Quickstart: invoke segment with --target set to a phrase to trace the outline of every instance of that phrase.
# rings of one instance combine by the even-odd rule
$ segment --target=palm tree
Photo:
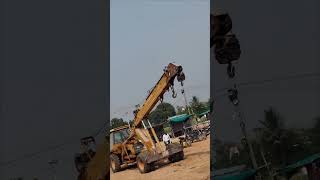
[[[208,110],[208,109],[205,103],[199,101],[198,97],[194,96],[193,96],[191,101],[190,103],[191,111],[192,111],[191,113],[199,114],[207,110]]]
[[[286,158],[287,143],[285,143],[287,139],[287,133],[284,128],[283,118],[280,115],[273,107],[271,107],[264,111],[264,119],[263,121],[259,121],[262,126],[260,129],[261,133],[261,137],[260,141],[264,149],[271,153],[272,154],[271,161],[278,165],[283,164],[286,162],[287,156]]]

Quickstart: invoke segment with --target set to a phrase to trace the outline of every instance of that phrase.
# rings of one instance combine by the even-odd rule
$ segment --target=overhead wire
[[[258,81],[249,81],[237,83],[237,87],[254,85],[258,85],[262,84],[269,83],[277,81],[281,81],[295,79],[305,78],[312,77],[316,77],[320,76],[320,72],[315,72],[311,73],[304,73],[291,75],[275,77],[268,79],[266,79]],[[217,93],[225,92],[225,91],[229,89],[230,88],[225,87],[224,88],[220,88],[215,90],[214,92]]]

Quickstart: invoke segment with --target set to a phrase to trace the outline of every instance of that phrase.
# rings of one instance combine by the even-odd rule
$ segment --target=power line
[[[307,78],[316,77],[320,76],[320,73],[318,72],[314,72],[316,73],[307,73],[291,75],[279,77],[275,77],[268,79],[257,81],[253,81],[241,82],[236,84],[238,88],[239,87],[243,86],[258,85],[268,83],[274,82],[277,81],[281,81],[294,79]],[[217,89],[213,92],[218,93],[224,92],[230,88],[219,88],[221,89]]]
[[[268,79],[257,81],[251,81],[243,82],[236,84],[238,88],[239,87],[243,87],[253,85],[260,85],[277,81],[291,80],[296,79],[306,78],[319,77],[320,75],[320,73],[316,72],[312,73],[307,73],[292,75],[284,76],[280,77],[276,77]],[[214,97],[214,101],[218,101],[219,100],[223,97],[227,96],[228,94],[226,91],[230,88],[223,88],[217,89],[213,92],[215,93]]]

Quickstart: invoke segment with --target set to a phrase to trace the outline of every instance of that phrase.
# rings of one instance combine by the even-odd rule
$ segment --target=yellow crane
[[[176,78],[183,87],[183,82],[185,79],[182,66],[181,66],[170,63],[166,67],[160,79],[149,93],[142,106],[135,110],[134,113],[135,114],[132,126],[125,126],[110,130],[110,135],[107,135],[103,143],[97,146],[96,150],[89,149],[90,144],[96,144],[93,137],[82,138],[81,143],[83,152],[76,155],[75,160],[76,167],[79,173],[78,178],[80,180],[102,180],[109,179],[110,165],[113,172],[117,172],[131,165],[137,164],[138,169],[142,173],[146,173],[154,169],[156,163],[162,159],[168,158],[170,162],[174,162],[182,160],[184,157],[183,146],[179,143],[174,143],[170,144],[166,147],[163,147],[158,138],[148,119],[149,114],[159,101],[161,102],[166,91],[172,90],[172,97],[175,98],[177,94],[174,90],[174,82]]]

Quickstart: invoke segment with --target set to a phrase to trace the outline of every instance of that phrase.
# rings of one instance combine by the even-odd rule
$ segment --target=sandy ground
[[[111,180],[177,180],[181,179],[186,180],[209,180],[210,174],[210,136],[208,136],[206,140],[198,142],[193,143],[191,147],[184,148],[185,159],[181,161],[174,163],[170,163],[166,160],[155,170],[146,174],[141,174],[138,169],[134,167],[115,173],[111,173]]]

